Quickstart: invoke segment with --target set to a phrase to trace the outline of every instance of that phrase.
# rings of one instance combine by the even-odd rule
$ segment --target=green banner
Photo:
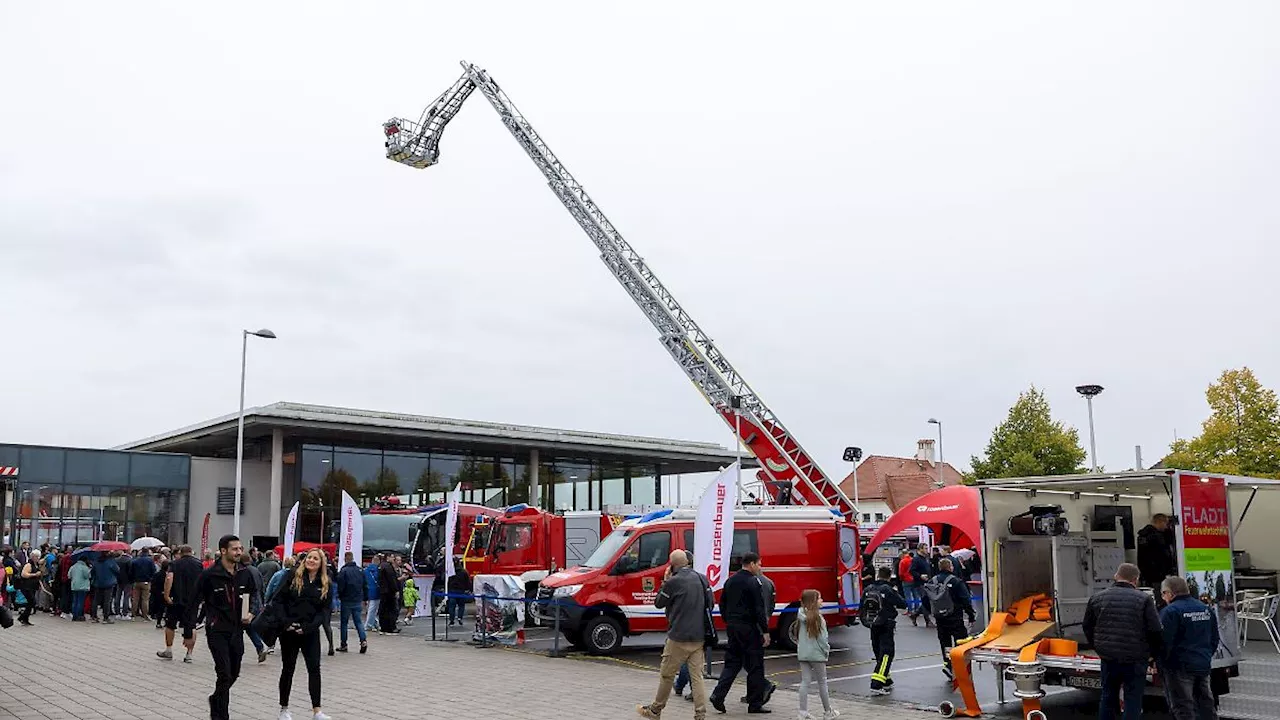
[[[1206,571],[1210,570],[1229,571],[1233,569],[1231,549],[1207,549],[1189,548],[1184,551],[1184,557],[1187,571]]]

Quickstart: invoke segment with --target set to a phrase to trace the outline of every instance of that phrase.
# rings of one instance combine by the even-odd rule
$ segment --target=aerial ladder
[[[598,248],[601,259],[659,333],[660,342],[719,415],[733,428],[741,443],[759,460],[762,468],[757,475],[772,502],[825,506],[856,522],[856,508],[836,482],[831,480],[737,371],[710,338],[685,311],[642,258],[622,236],[484,69],[464,61],[462,77],[425,109],[417,121],[394,117],[383,125],[387,158],[419,169],[438,164],[442,132],[474,90],[479,90],[498,113],[503,123],[546,178],[551,189]]]

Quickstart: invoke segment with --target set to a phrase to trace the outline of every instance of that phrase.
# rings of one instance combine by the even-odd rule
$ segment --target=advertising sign
[[[1229,664],[1220,661],[1236,662],[1239,654],[1237,621],[1235,604],[1230,529],[1230,514],[1227,499],[1227,486],[1224,478],[1180,473],[1179,480],[1180,514],[1179,523],[1182,551],[1182,565],[1192,595],[1212,609],[1219,623],[1220,644],[1214,655],[1215,665]]]
[[[345,552],[351,552],[355,561],[359,563],[362,559],[363,539],[363,519],[358,506],[352,497],[344,490],[341,497],[341,528],[340,543],[336,553],[335,561],[340,566],[344,562]]]
[[[200,548],[200,558],[203,562],[204,557],[209,550],[209,532],[211,516],[211,513],[206,513],[203,520]]]
[[[737,462],[720,473],[714,481],[707,486],[699,503],[695,523],[694,533],[693,568],[707,578],[713,591],[722,589],[729,576],[734,526],[734,514],[740,467]]]

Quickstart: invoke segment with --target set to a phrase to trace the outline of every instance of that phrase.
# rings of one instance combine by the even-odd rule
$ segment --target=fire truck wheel
[[[939,711],[943,718],[951,718],[955,716],[956,709],[953,703],[949,701],[943,701],[939,706]]]
[[[796,622],[797,618],[797,613],[793,612],[783,613],[779,618],[775,639],[778,647],[790,651],[796,650],[798,646],[798,638],[799,624]]]
[[[623,632],[621,624],[615,619],[606,615],[599,615],[587,622],[583,630],[583,641],[587,651],[594,655],[611,655],[621,646],[623,639]]]

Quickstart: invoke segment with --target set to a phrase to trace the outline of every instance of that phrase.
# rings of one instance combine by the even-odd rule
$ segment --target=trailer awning
[[[949,545],[954,549],[971,547],[981,551],[977,541],[980,537],[979,505],[980,499],[978,488],[958,485],[939,489],[917,498],[910,506],[900,509],[889,517],[869,541],[865,552],[870,554],[885,540],[915,526],[923,525],[929,528],[938,544]]]

